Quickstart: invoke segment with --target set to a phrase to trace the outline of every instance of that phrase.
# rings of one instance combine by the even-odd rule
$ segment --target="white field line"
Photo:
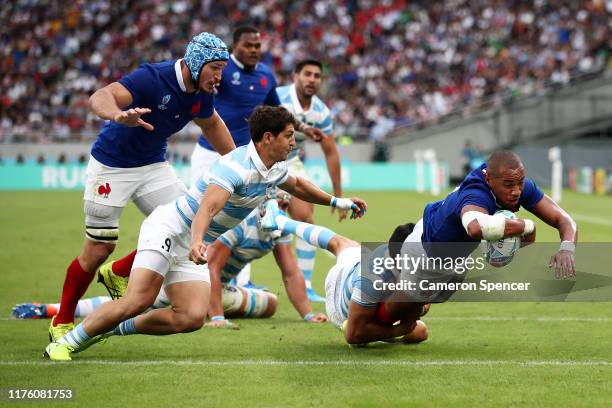
[[[478,316],[456,317],[448,317],[424,316],[423,321],[524,321],[547,322],[612,322],[612,317],[566,317],[562,316],[558,317],[554,316],[546,317],[548,316],[536,317],[514,317],[492,316]]]
[[[424,367],[431,366],[519,366],[523,367],[546,366],[576,366],[581,367],[608,366],[612,367],[612,361],[598,360],[593,361],[559,360],[528,360],[524,361],[510,360],[443,360],[421,361],[393,360],[342,360],[320,361],[298,360],[294,361],[276,360],[213,361],[189,360],[144,360],[122,361],[94,360],[73,360],[65,365],[129,366],[166,366],[170,365],[179,366],[314,366],[337,367],[388,366]],[[0,361],[0,366],[44,366],[55,365],[60,363],[42,360],[25,360],[23,361]]]
[[[612,317],[577,317],[555,316],[529,317],[487,316],[472,316],[460,317],[426,316],[422,318],[425,321],[502,321],[524,321],[547,322],[612,322]],[[10,317],[0,317],[0,321],[33,321],[30,319],[14,319]]]
[[[597,217],[581,214],[572,213],[571,216],[577,220],[600,225],[608,226],[612,227],[612,220],[603,218]]]

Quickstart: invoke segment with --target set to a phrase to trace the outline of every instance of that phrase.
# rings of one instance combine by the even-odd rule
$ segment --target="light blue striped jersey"
[[[330,110],[320,98],[315,95],[312,98],[310,109],[306,111],[303,110],[296,93],[295,84],[292,84],[276,88],[281,104],[284,107],[302,122],[319,129],[329,136],[333,135],[333,122]],[[295,131],[296,146],[289,154],[288,160],[298,155],[304,144],[307,137],[303,133]]]
[[[388,290],[381,290],[376,288],[382,288],[381,283],[387,283],[396,282],[396,275],[391,271],[386,269],[380,274],[373,273],[372,262],[375,257],[389,257],[387,250],[387,245],[382,245],[370,253],[367,248],[363,248],[364,253],[357,252],[353,253],[353,257],[348,262],[344,262],[344,269],[341,273],[341,282],[340,286],[341,290],[339,306],[339,310],[344,320],[348,319],[348,313],[350,300],[364,307],[375,307],[379,302],[383,302],[390,296],[392,292]],[[364,270],[361,258],[367,256],[370,269]],[[375,286],[375,280],[381,281]]]
[[[184,223],[189,227],[200,205],[203,196],[209,184],[214,184],[222,188],[230,193],[230,197],[220,212],[213,217],[204,239],[205,243],[212,243],[222,234],[237,225],[249,215],[264,199],[267,193],[280,184],[284,183],[288,177],[287,162],[279,162],[267,169],[258,154],[252,141],[247,145],[239,147],[231,152],[217,159],[206,173],[190,188],[186,194],[175,201],[175,207]]]
[[[275,231],[275,233],[265,232],[261,230],[257,227],[258,219],[258,209],[254,209],[250,215],[239,224],[219,237],[219,241],[231,249],[231,253],[222,271],[221,277],[222,283],[227,283],[237,276],[244,266],[249,263],[264,256],[274,249],[277,244],[286,244],[291,245],[292,241],[291,233]]]

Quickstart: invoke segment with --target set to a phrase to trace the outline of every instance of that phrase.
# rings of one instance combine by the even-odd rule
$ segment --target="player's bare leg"
[[[121,323],[143,312],[152,305],[160,289],[164,279],[162,275],[154,271],[143,268],[137,268],[132,272],[125,295],[120,299],[110,302],[105,303],[86,318],[83,322],[83,327],[86,333],[92,337],[112,330]]]
[[[210,296],[210,283],[202,281],[188,281],[184,282],[180,282],[169,285],[165,289],[172,306],[167,308],[152,310],[134,319],[135,330],[139,333],[144,334],[161,335],[179,333],[185,333],[198,330],[203,326],[207,313]]]

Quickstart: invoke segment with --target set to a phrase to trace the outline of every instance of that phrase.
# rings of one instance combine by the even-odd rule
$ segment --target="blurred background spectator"
[[[87,111],[88,97],[94,90],[120,78],[143,62],[173,59],[182,56],[187,41],[195,32],[212,31],[231,43],[231,32],[238,24],[255,24],[262,31],[266,62],[273,66],[281,84],[288,83],[295,62],[307,56],[324,60],[327,79],[320,94],[333,110],[339,135],[381,141],[391,127],[413,125],[423,127],[452,115],[466,116],[478,110],[508,102],[523,95],[537,94],[550,87],[562,86],[581,76],[599,72],[607,67],[609,60],[612,1],[599,0],[579,1],[472,0],[420,1],[384,0],[326,0],[304,1],[276,0],[252,1],[172,0],[74,0],[68,3],[55,0],[16,0],[3,3],[0,13],[0,40],[2,44],[0,63],[0,143],[23,142],[43,143],[93,140],[102,122]],[[192,138],[192,132],[188,130],[179,134],[179,139]]]

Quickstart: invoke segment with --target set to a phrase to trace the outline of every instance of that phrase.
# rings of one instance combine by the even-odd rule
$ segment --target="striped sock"
[[[59,343],[66,344],[74,348],[74,349],[78,349],[82,344],[91,339],[91,337],[85,331],[82,323],[79,323],[74,329],[69,332],[64,336],[58,340]]]
[[[332,231],[324,227],[319,226],[303,222],[293,220],[283,215],[277,215],[275,220],[279,228],[284,232],[288,232],[294,234],[308,243],[323,249],[327,249],[329,242],[336,234]]]
[[[296,249],[297,259],[298,265],[304,276],[306,284],[307,289],[312,288],[311,278],[314,267],[316,251],[316,247],[312,246],[312,245],[301,238],[297,236],[296,243]]]
[[[115,335],[123,336],[128,335],[137,334],[138,332],[136,330],[134,320],[136,318],[130,318],[130,319],[123,321],[111,332]]]

